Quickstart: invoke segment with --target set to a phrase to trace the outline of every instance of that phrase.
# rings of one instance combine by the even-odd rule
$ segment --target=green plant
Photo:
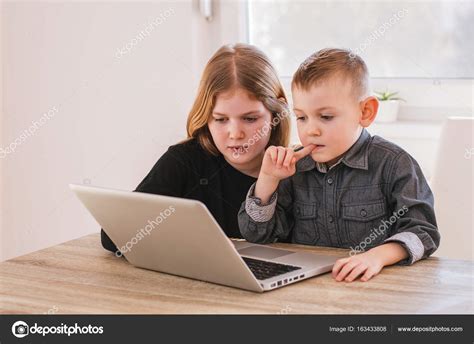
[[[384,101],[395,100],[406,101],[402,98],[398,97],[395,96],[399,93],[397,92],[388,92],[390,91],[381,92],[375,91],[376,96],[379,101]]]

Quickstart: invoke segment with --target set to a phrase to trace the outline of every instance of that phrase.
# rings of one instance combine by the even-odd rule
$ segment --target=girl
[[[270,145],[287,146],[289,137],[289,122],[287,100],[276,71],[265,54],[253,46],[244,44],[224,45],[209,60],[204,70],[197,95],[187,121],[187,140],[170,147],[134,191],[193,199],[203,202],[207,207],[228,237],[241,238],[237,220],[237,214],[249,188],[257,180],[265,150]],[[102,229],[102,246],[116,253],[117,248]]]

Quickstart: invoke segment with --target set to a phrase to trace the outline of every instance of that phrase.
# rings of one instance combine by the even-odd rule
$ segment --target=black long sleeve
[[[214,156],[205,151],[196,140],[190,140],[170,147],[167,151],[157,162],[148,174],[134,191],[139,192],[194,199],[203,202],[227,235],[231,237],[242,238],[237,223],[237,215],[240,205],[245,198],[247,191],[256,179],[241,173],[228,164],[222,156]],[[113,252],[117,252],[117,248],[102,228],[101,233],[101,241],[104,248]]]

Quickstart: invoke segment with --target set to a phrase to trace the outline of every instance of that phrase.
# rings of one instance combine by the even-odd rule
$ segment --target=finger
[[[276,164],[277,154],[276,147],[272,146],[270,146],[267,150],[267,151],[270,156],[271,160],[273,164]]]
[[[334,265],[332,271],[332,275],[335,279],[339,272],[342,268],[349,260],[351,258],[341,258],[343,259],[338,259]]]
[[[277,147],[277,168],[281,168],[285,157],[286,149],[283,147]]]
[[[365,272],[368,268],[368,266],[364,264],[359,264],[358,266],[354,268],[350,274],[345,278],[345,281],[350,282],[354,281],[358,276]]]
[[[351,261],[349,261],[341,270],[337,276],[336,277],[336,281],[342,281],[358,264],[359,266],[359,262]]]
[[[286,168],[288,168],[291,164],[293,160],[294,153],[291,149],[287,149],[285,158],[283,162],[283,166]]]
[[[361,281],[365,282],[369,280],[378,273],[376,272],[375,271],[371,269],[367,269],[365,273],[361,278]]]
[[[296,169],[296,163],[297,161],[295,157],[293,156],[291,159],[290,163],[288,167],[288,171],[289,169],[290,171],[294,169],[295,171]]]
[[[302,149],[296,152],[295,152],[294,156],[296,157],[296,161],[297,161],[311,153],[316,147],[317,146],[313,144],[309,144],[311,145],[308,145]]]

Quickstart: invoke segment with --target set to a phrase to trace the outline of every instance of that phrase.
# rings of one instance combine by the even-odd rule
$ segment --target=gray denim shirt
[[[301,244],[349,248],[354,252],[365,251],[386,242],[397,242],[407,250],[409,257],[398,264],[411,264],[432,254],[439,247],[440,237],[435,218],[433,195],[417,162],[406,152],[396,145],[380,137],[370,135],[364,128],[359,138],[337,163],[328,170],[325,164],[316,163],[309,155],[297,162],[295,175],[280,182],[278,189],[272,196],[268,204],[263,205],[260,199],[254,196],[255,184],[251,187],[238,215],[239,228],[244,238],[250,242],[268,243],[280,240]]]

